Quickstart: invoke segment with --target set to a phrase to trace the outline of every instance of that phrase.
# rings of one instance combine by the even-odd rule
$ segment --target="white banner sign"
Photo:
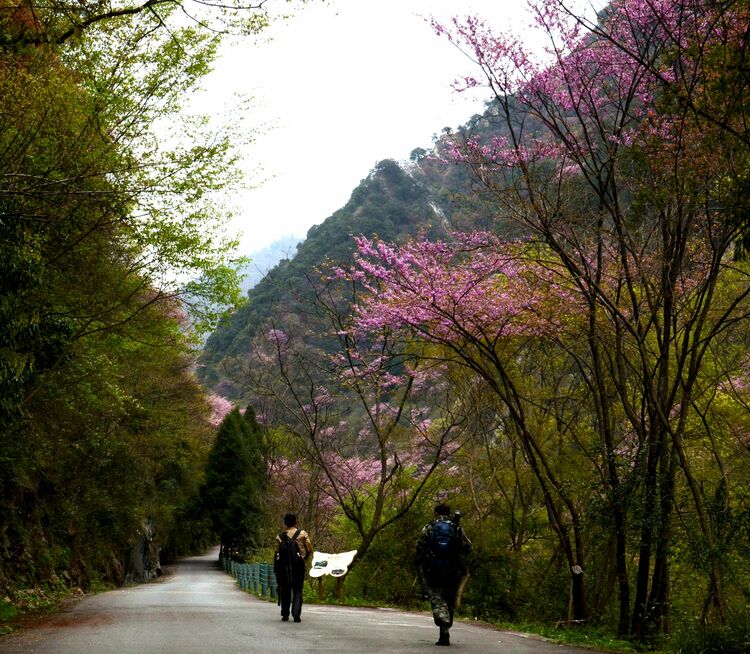
[[[313,555],[311,567],[309,571],[309,576],[314,578],[323,576],[327,574],[334,577],[340,577],[347,573],[348,568],[357,552],[357,550],[347,552],[332,554],[314,551]]]

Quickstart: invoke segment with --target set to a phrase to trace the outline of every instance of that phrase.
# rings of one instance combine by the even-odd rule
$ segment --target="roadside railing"
[[[264,563],[240,563],[230,559],[220,559],[220,564],[223,569],[237,580],[239,588],[245,591],[251,592],[262,597],[276,598],[278,587],[272,564]]]

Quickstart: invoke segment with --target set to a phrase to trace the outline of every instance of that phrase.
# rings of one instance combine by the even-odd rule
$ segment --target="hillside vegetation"
[[[22,610],[43,606],[59,595],[108,584],[147,579],[159,574],[161,559],[205,546],[213,536],[198,501],[203,471],[214,437],[211,406],[194,373],[195,327],[210,327],[215,316],[189,312],[182,299],[189,296],[197,306],[226,307],[238,301],[236,274],[231,265],[235,244],[221,236],[225,220],[210,194],[230,188],[235,177],[228,133],[180,123],[173,117],[212,61],[217,43],[211,35],[181,21],[165,29],[172,21],[170,8],[111,13],[101,5],[31,4],[0,12],[0,265],[0,624]],[[151,130],[168,115],[174,128],[193,135],[191,143]]]
[[[353,236],[361,234],[402,242],[411,237],[423,234],[433,237],[446,233],[449,223],[442,208],[447,202],[436,203],[437,198],[453,196],[453,190],[440,185],[434,186],[416,161],[403,167],[391,159],[379,163],[353,192],[347,204],[321,223],[311,228],[291,259],[284,259],[267,273],[248,293],[248,303],[221,321],[217,329],[210,335],[201,353],[199,373],[201,381],[221,394],[234,399],[247,399],[229,371],[232,367],[231,360],[249,350],[251,340],[271,318],[281,320],[296,313],[305,313],[311,302],[311,287],[309,281],[324,264],[346,265],[351,262],[354,249]]]

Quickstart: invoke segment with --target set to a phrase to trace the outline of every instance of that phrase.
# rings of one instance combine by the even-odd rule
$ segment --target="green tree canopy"
[[[187,315],[185,298],[199,308],[232,306],[238,298],[233,239],[226,236],[227,213],[216,196],[237,181],[231,144],[238,140],[200,118],[190,118],[187,128],[175,114],[210,66],[217,43],[215,34],[184,23],[165,29],[165,11],[125,13],[83,25],[73,38],[51,38],[66,31],[58,6],[35,7],[32,2],[22,11],[0,11],[0,94],[4,114],[0,126],[0,410],[0,541],[0,585],[11,588],[18,579],[35,584],[64,577],[84,589],[92,576],[121,580],[135,538],[144,521],[152,521],[162,543],[169,538],[186,506],[196,499],[209,444],[209,406],[192,373],[195,320],[215,318],[213,308],[197,318]],[[109,12],[106,5],[80,5],[80,12]],[[74,24],[82,15],[72,8],[64,14]],[[177,133],[155,125],[169,123]]]
[[[265,495],[268,481],[262,443],[262,432],[251,406],[243,415],[237,407],[227,415],[219,426],[214,444],[209,455],[202,495],[205,510],[209,513],[215,530],[220,539],[223,556],[237,556],[263,545]]]

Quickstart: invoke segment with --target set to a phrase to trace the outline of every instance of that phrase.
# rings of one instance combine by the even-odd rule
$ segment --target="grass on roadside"
[[[589,626],[559,627],[555,625],[549,625],[529,623],[514,624],[502,622],[492,623],[505,630],[536,635],[557,643],[616,653],[639,652],[634,643],[617,638],[603,629]],[[658,654],[652,651],[651,654]]]

